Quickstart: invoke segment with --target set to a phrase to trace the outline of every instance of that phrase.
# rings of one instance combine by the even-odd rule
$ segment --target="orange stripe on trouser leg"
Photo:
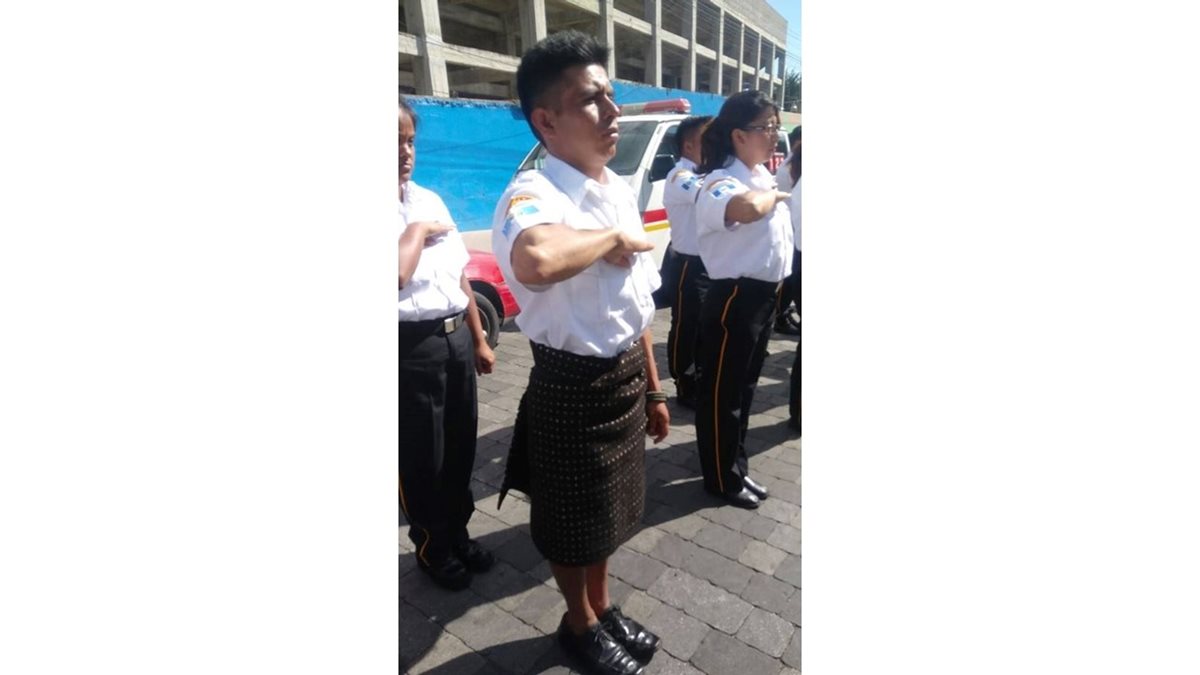
[[[431,536],[428,530],[423,527],[419,528],[425,533],[425,540],[417,553],[420,560],[427,565],[429,564],[424,554],[431,540]],[[405,493],[403,487],[402,475],[399,479],[399,494],[402,508],[406,516],[411,524],[411,517],[406,502]]]
[[[738,291],[738,286],[735,285],[733,291],[725,304],[721,317],[721,324],[724,334],[720,351],[714,385],[713,403],[714,419],[714,448],[719,490],[724,493],[720,455],[719,417],[720,411],[718,403],[723,361],[728,339],[728,329],[725,323],[730,306]]]
[[[682,288],[688,265],[691,261],[685,260],[682,272],[681,272],[677,288],[676,305],[676,315],[679,319],[679,323],[682,323]],[[673,345],[671,359],[671,368],[676,374],[677,378],[681,377],[678,367],[678,348],[679,338],[682,331],[677,323],[675,340]]]

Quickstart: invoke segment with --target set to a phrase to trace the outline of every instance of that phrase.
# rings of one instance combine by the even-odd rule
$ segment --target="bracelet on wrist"
[[[662,391],[646,391],[646,397],[648,402],[666,402],[668,399],[668,395]]]

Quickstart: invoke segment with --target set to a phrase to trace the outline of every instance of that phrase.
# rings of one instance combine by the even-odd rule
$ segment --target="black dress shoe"
[[[612,605],[599,619],[601,624],[610,635],[625,647],[628,652],[638,660],[644,663],[649,661],[659,646],[660,638],[635,621],[625,616],[617,605]]]
[[[743,487],[742,491],[735,493],[723,493],[712,490],[707,490],[711,493],[723,499],[730,504],[740,508],[751,509],[757,509],[761,501],[756,495],[747,488]]]
[[[761,500],[765,500],[768,496],[768,490],[766,487],[747,476],[743,477],[743,485],[757,496]]]
[[[558,638],[565,651],[579,661],[584,667],[586,671],[595,675],[643,675],[644,667],[629,654],[627,650],[610,635],[600,623],[591,627],[582,635],[576,635],[570,628],[564,615],[558,630]]]
[[[799,419],[800,418],[790,417],[787,423],[788,427],[793,430],[797,432],[801,432],[801,423]]]
[[[468,587],[472,579],[472,575],[462,562],[453,556],[448,556],[443,560],[427,565],[418,560],[418,566],[425,573],[438,585],[449,590],[458,591]]]
[[[460,561],[473,573],[482,573],[488,571],[494,563],[494,558],[492,554],[484,549],[474,540],[468,539],[465,544],[452,546],[452,551],[455,557]]]

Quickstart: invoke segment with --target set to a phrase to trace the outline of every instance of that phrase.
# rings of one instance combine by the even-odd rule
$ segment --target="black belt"
[[[426,333],[435,333],[442,336],[451,334],[465,323],[466,310],[449,316],[436,319],[412,321],[399,321],[400,329],[408,329],[414,332]]]

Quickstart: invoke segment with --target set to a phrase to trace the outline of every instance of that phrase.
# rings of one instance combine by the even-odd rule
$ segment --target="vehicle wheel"
[[[474,292],[474,296],[479,316],[489,347],[494,348],[497,346],[499,337],[500,321],[498,312],[488,298],[479,292]]]

